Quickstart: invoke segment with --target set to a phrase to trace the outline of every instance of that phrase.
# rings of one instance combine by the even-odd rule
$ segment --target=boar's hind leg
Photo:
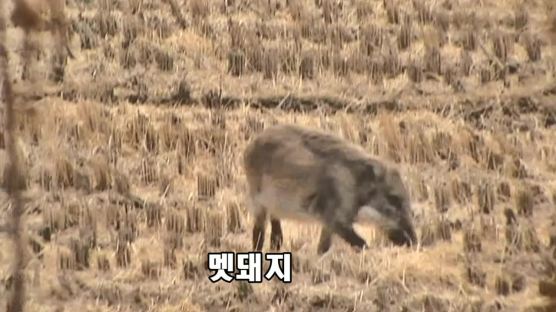
[[[257,251],[261,252],[264,244],[266,225],[266,209],[260,209],[255,216],[252,235],[253,243],[253,248]]]
[[[272,217],[271,218],[271,248],[274,250],[280,250],[283,240],[283,236],[282,232],[281,223],[279,219]]]
[[[321,255],[325,253],[330,249],[332,241],[332,237],[333,233],[329,227],[325,225],[322,226],[322,227],[319,241],[317,251],[318,254]]]

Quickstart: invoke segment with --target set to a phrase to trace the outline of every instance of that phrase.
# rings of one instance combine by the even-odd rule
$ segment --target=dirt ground
[[[61,45],[48,30],[26,34],[8,18],[7,39],[10,77],[17,97],[19,157],[25,169],[26,311],[531,311],[545,300],[539,292],[539,282],[556,274],[556,260],[552,259],[556,201],[556,5],[548,0],[339,1],[221,0],[66,0],[65,13],[70,24],[68,49],[74,57],[61,62],[56,53]],[[420,244],[415,248],[392,247],[377,229],[356,225],[371,247],[360,254],[336,237],[330,251],[321,258],[315,254],[320,225],[283,220],[285,251],[293,252],[292,284],[275,280],[259,284],[210,282],[206,252],[228,251],[245,252],[251,249],[251,221],[245,207],[245,181],[240,165],[241,153],[250,139],[265,127],[280,123],[293,123],[328,130],[365,147],[371,154],[398,165],[410,192]],[[5,308],[12,285],[13,246],[8,234],[0,232],[0,307]],[[8,222],[12,206],[5,191],[0,191],[0,226]],[[8,163],[4,138],[0,136],[0,174]]]

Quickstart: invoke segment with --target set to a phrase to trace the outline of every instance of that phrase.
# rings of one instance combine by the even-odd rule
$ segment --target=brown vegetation
[[[101,311],[299,310],[552,311],[556,304],[556,236],[555,232],[556,164],[555,6],[549,1],[446,0],[384,1],[202,1],[198,0],[50,1],[2,1],[2,51],[0,146],[1,199],[0,217],[0,293],[19,294],[24,281],[27,311],[85,310],[94,305]],[[293,252],[293,282],[211,284],[205,258],[209,251],[247,251],[251,249],[250,217],[245,210],[246,179],[240,174],[239,157],[248,142],[263,129],[278,123],[292,123],[328,130],[361,145],[373,155],[396,162],[414,200],[415,221],[421,244],[417,249],[394,248],[373,228],[355,227],[370,243],[369,249],[357,255],[339,240],[324,257],[315,257],[319,227],[285,221],[282,249]],[[0,296],[0,307],[20,311],[12,296]],[[14,254],[10,232],[20,232]],[[11,273],[15,262],[24,274]],[[20,216],[26,225],[17,231]]]
[[[0,93],[5,103],[4,113],[5,119],[5,126],[2,132],[8,157],[7,162],[3,165],[5,166],[2,184],[8,194],[11,206],[11,218],[5,218],[7,232],[13,239],[12,243],[13,249],[12,271],[8,273],[13,281],[13,288],[11,294],[6,303],[6,310],[12,312],[20,312],[24,310],[25,296],[24,257],[25,241],[22,218],[23,212],[22,192],[26,187],[25,177],[23,175],[21,164],[21,153],[18,153],[18,145],[19,141],[16,132],[17,115],[14,107],[15,101],[8,67],[9,61],[6,36],[7,28],[4,17],[0,17],[0,63],[2,82],[0,89]]]

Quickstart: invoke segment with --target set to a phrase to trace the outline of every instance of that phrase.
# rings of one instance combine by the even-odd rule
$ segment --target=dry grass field
[[[548,280],[556,276],[556,135],[556,2],[549,0],[314,0],[66,0],[65,12],[69,25],[67,50],[46,27],[28,34],[10,18],[11,0],[0,11],[7,23],[8,70],[15,94],[17,150],[23,168],[24,252],[26,311],[512,311],[555,311],[541,307],[556,287]],[[278,123],[292,123],[329,130],[363,146],[373,154],[398,165],[411,193],[420,245],[414,248],[392,247],[375,228],[356,226],[371,247],[358,254],[336,236],[331,250],[321,258],[315,255],[319,225],[284,221],[284,250],[293,252],[293,283],[284,284],[277,280],[260,284],[209,282],[206,260],[209,251],[250,251],[252,222],[245,206],[246,183],[240,165],[241,154],[248,141],[263,128]],[[13,243],[7,230],[13,205],[6,192],[8,156],[5,137],[0,135],[0,272],[0,310],[4,311],[12,288]],[[5,135],[4,105],[0,133]],[[41,18],[48,19],[48,10],[43,8]],[[41,1],[28,1],[38,8]]]

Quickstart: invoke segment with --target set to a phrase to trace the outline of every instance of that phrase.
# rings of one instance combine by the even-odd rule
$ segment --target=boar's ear
[[[394,167],[389,167],[388,169],[388,173],[387,177],[390,182],[403,185],[403,181],[400,173],[398,169]]]
[[[376,182],[384,177],[384,169],[378,162],[372,161],[367,163],[366,162],[365,167],[363,173],[364,177],[364,181],[365,180],[369,182]]]
[[[358,185],[366,189],[374,188],[378,183],[380,181],[384,178],[384,168],[381,167],[380,164],[373,162],[367,162],[360,169],[357,180],[358,180]]]
[[[392,180],[396,180],[401,178],[399,171],[396,168],[392,167],[388,167],[387,170],[387,174],[388,178]]]
[[[376,193],[381,180],[384,178],[384,170],[379,164],[372,162],[368,162],[361,168],[358,174],[357,189],[357,203],[358,207],[365,205]]]

